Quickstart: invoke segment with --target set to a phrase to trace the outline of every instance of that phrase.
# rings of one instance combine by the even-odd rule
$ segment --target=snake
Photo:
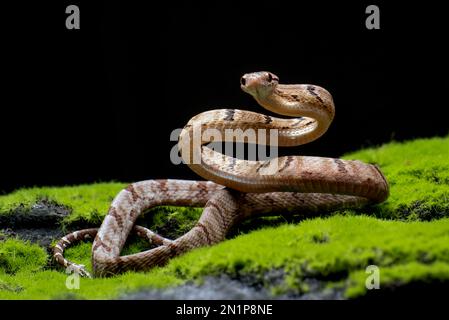
[[[319,138],[327,131],[336,114],[332,95],[324,87],[308,84],[280,84],[278,76],[265,70],[242,75],[240,82],[241,89],[252,96],[261,107],[285,117],[281,118],[239,109],[218,109],[206,111],[191,118],[180,133],[177,146],[183,162],[204,180],[178,180],[174,179],[146,180],[130,184],[116,195],[100,227],[75,231],[63,237],[54,247],[54,258],[61,266],[74,268],[82,275],[91,276],[83,266],[65,259],[63,253],[66,248],[82,240],[93,239],[92,252],[93,277],[106,277],[129,271],[143,271],[166,264],[170,259],[196,248],[213,245],[225,240],[230,229],[242,221],[257,216],[284,213],[298,214],[360,207],[385,201],[389,195],[388,182],[378,166],[357,160],[345,160],[337,158],[310,156],[287,156],[255,160],[243,159],[222,153],[210,147],[210,142],[248,142],[247,130],[253,129],[260,133],[250,142],[287,147],[303,145]],[[192,229],[177,239],[167,239],[148,229],[135,224],[137,218],[145,211],[160,205],[203,207],[202,214]],[[131,231],[156,246],[148,250],[123,256],[121,252]],[[272,138],[272,132],[276,132],[276,139]],[[231,136],[228,132],[238,132]]]

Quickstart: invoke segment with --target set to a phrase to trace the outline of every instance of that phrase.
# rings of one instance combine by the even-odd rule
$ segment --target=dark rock
[[[276,299],[318,300],[319,299],[344,299],[343,294],[343,289],[331,289],[326,287],[324,282],[313,279],[308,279],[303,282],[309,287],[308,292],[303,294],[289,293],[274,296],[266,287],[260,285],[260,282],[256,281],[254,277],[250,276],[241,277],[239,280],[233,279],[226,275],[222,275],[218,277],[205,277],[201,284],[190,282],[180,286],[163,289],[144,289],[138,292],[121,296],[120,299],[131,300],[167,300],[171,299],[178,300],[254,300],[261,299],[265,300]],[[273,275],[276,274],[283,277],[283,273],[275,271],[263,279],[272,279],[275,285],[281,281]]]
[[[4,235],[3,238],[10,237],[17,237],[23,240],[27,240],[34,243],[46,248],[49,248],[52,241],[55,239],[61,238],[64,234],[60,229],[54,228],[24,228],[12,229],[9,228],[5,229],[0,229],[0,232]]]
[[[166,289],[157,289],[143,290],[139,292],[127,295],[121,297],[121,299],[132,300],[174,299],[178,300],[230,300],[234,299],[238,300],[243,299],[273,299],[273,298],[266,289],[257,289],[247,285],[237,280],[233,280],[226,276],[222,276],[218,277],[205,277],[203,283],[199,285],[192,282],[179,286]]]
[[[9,213],[0,215],[0,227],[17,229],[15,228],[57,228],[64,217],[70,214],[71,210],[64,206],[45,199],[40,201],[28,208],[21,205]]]

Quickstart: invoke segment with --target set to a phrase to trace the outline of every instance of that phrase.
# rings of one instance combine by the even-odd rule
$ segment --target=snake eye
[[[273,78],[271,74],[270,72],[268,75],[267,81],[268,79],[268,82],[270,82],[274,79]]]
[[[241,79],[241,85],[245,86],[246,84],[246,80],[243,76]]]

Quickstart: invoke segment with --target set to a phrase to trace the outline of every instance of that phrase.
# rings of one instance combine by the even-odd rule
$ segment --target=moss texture
[[[94,224],[100,224],[106,213],[112,200],[118,192],[127,185],[124,183],[96,183],[98,184],[72,186],[68,187],[50,187],[21,189],[9,194],[0,196],[0,214],[14,214],[19,207],[22,212],[28,210],[36,203],[40,201],[48,201],[66,206],[70,213],[62,223],[68,224],[80,221],[85,221]]]
[[[449,137],[442,138],[420,139],[405,143],[392,142],[377,148],[367,149],[344,156],[345,159],[358,159],[366,162],[380,165],[389,182],[390,188],[390,196],[386,202],[369,211],[369,213],[381,218],[411,220],[428,220],[449,217]]]
[[[242,230],[249,231],[252,227],[244,227],[234,232],[233,238],[213,247],[198,249],[171,261],[167,266],[142,273],[131,272],[107,279],[81,279],[79,290],[69,290],[66,286],[67,274],[49,264],[50,259],[45,249],[23,241],[0,236],[0,272],[0,299],[86,298],[91,299],[113,298],[143,288],[159,288],[176,285],[192,280],[200,281],[205,275],[217,275],[225,273],[234,278],[242,279],[249,276],[258,283],[270,289],[273,294],[289,293],[298,294],[308,291],[307,279],[316,279],[329,289],[342,290],[347,298],[361,297],[367,293],[365,268],[372,263],[380,268],[381,289],[417,282],[449,281],[449,137],[444,138],[422,139],[404,143],[393,142],[378,148],[367,149],[347,155],[345,159],[358,159],[380,165],[391,186],[391,196],[384,204],[355,211],[336,212],[331,217],[319,217],[292,223],[282,218],[267,218],[258,224],[260,230],[240,235]],[[126,183],[102,183],[72,187],[23,189],[0,197],[0,215],[14,214],[18,207],[26,208],[43,199],[64,205],[70,213],[62,222],[64,228],[82,220],[98,225],[104,216],[111,200]],[[163,207],[145,214],[142,222],[165,235],[176,237],[189,229],[200,213],[199,209]],[[90,243],[83,243],[67,251],[67,258],[85,264],[90,269]],[[145,249],[145,244],[136,240],[127,245],[125,254]],[[273,282],[269,275],[275,269],[282,277]]]

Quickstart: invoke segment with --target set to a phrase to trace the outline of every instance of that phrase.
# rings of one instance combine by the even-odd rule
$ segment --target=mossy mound
[[[204,276],[225,274],[236,280],[251,275],[252,282],[270,289],[273,294],[288,294],[297,295],[308,292],[307,279],[317,279],[323,283],[323,289],[342,289],[347,297],[357,297],[366,293],[365,281],[367,277],[366,268],[371,264],[379,267],[381,288],[403,285],[413,281],[449,281],[449,218],[428,222],[407,222],[387,221],[365,216],[337,216],[307,220],[297,225],[288,224],[275,228],[268,228],[237,237],[210,248],[201,248],[171,261],[167,266],[144,273],[132,272],[106,279],[80,279],[80,290],[71,290],[66,287],[67,276],[61,271],[47,270],[45,252],[36,245],[25,245],[16,240],[8,240],[1,243],[0,262],[3,266],[0,272],[0,298],[58,298],[69,293],[76,298],[112,298],[147,287],[158,288],[180,284],[193,279],[200,280]],[[90,243],[84,243],[67,251],[67,258],[86,264],[90,270]],[[273,283],[269,275],[272,270],[282,270],[282,277]],[[128,246],[126,254],[143,248],[137,245]]]
[[[340,290],[345,297],[352,298],[366,295],[366,266],[375,265],[380,269],[380,291],[413,283],[449,282],[449,137],[444,138],[422,139],[404,143],[393,142],[378,148],[367,149],[347,155],[345,159],[358,159],[380,165],[391,186],[390,199],[381,205],[335,213],[330,217],[320,217],[294,223],[286,222],[284,218],[267,218],[258,223],[259,230],[244,234],[239,231],[255,229],[250,222],[232,234],[234,238],[213,247],[199,249],[172,260],[167,266],[142,273],[132,272],[106,279],[80,279],[80,288],[72,291],[66,287],[67,276],[63,271],[52,266],[47,252],[37,245],[0,235],[0,299],[97,298],[113,298],[147,288],[161,288],[178,285],[190,281],[200,281],[206,276],[217,276],[225,274],[231,278],[243,281],[250,279],[251,285],[263,286],[276,295],[283,294],[300,295],[310,291],[309,280],[318,281],[320,290]],[[28,212],[37,204],[46,202],[66,208],[67,213],[60,221],[60,228],[70,229],[80,224],[99,225],[112,199],[126,183],[100,183],[91,185],[57,188],[40,188],[24,189],[0,197],[0,215],[6,217]],[[156,209],[145,215],[141,222],[164,235],[176,237],[188,230],[202,211],[198,209],[165,207]],[[83,243],[67,251],[67,258],[85,264],[90,269],[90,243]],[[145,243],[134,239],[125,249],[126,253],[140,251],[146,247]]]
[[[411,220],[429,220],[449,217],[449,137],[442,138],[420,139],[404,143],[393,142],[377,148],[372,148],[345,155],[344,159],[356,159],[371,163],[378,164],[387,178],[390,186],[390,195],[387,201],[374,208],[370,208],[369,213],[381,218]]]
[[[0,196],[0,227],[15,225],[19,227],[28,226],[34,221],[34,225],[39,227],[43,224],[58,225],[65,231],[84,227],[99,226],[107,212],[110,204],[117,193],[128,185],[127,183],[95,183],[97,184],[61,187],[50,187],[21,189],[7,195]],[[191,229],[201,214],[201,208],[189,208],[162,206],[151,210],[143,214],[137,222],[141,225],[150,226],[156,231],[168,237],[176,238]],[[48,211],[42,213],[39,211]]]

